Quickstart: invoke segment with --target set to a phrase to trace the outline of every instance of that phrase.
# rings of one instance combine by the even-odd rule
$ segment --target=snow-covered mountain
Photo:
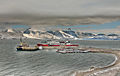
[[[0,37],[3,38],[17,38],[24,37],[28,38],[43,39],[77,39],[78,37],[76,33],[74,32],[76,31],[68,30],[69,31],[64,30],[50,31],[52,30],[46,31],[38,31],[30,29],[26,29],[25,31],[20,31],[13,29],[7,29],[1,32],[0,33]]]
[[[103,34],[97,34],[82,32],[78,32],[70,30],[61,30],[51,31],[53,30],[45,31],[41,31],[29,29],[27,29],[24,31],[20,31],[13,29],[7,29],[1,32],[0,33],[0,37],[1,39],[5,38],[9,39],[10,38],[22,38],[20,37],[27,38],[42,39],[80,39],[84,40],[89,39],[87,40],[94,39],[104,39],[104,40],[106,39],[109,40],[107,39],[114,40],[112,39],[116,40],[114,39],[118,40],[119,39],[120,41],[120,36],[116,34],[107,34],[109,35]]]
[[[22,33],[22,31],[14,29],[10,29],[12,28],[8,29],[7,29],[1,32],[3,32],[14,33]]]
[[[76,33],[75,32],[70,30],[70,31],[61,30],[53,31],[43,31],[45,32],[40,31],[36,31],[29,29],[28,29],[23,32],[23,36],[30,38],[34,38],[41,39],[45,38],[50,39],[77,39],[78,38]]]
[[[36,31],[29,29],[28,29],[24,31],[23,34],[24,37],[31,38],[41,39],[45,38],[52,39],[53,37],[53,35],[46,32]]]
[[[1,32],[0,31],[0,35],[1,39],[7,38],[5,39],[18,38],[23,37],[22,32],[20,31],[18,31],[14,29],[7,29],[5,30]]]

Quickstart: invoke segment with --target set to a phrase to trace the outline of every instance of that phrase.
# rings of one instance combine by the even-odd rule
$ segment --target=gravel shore
[[[120,70],[120,50],[115,50],[107,49],[103,49],[91,48],[87,48],[90,50],[92,51],[90,52],[99,53],[97,52],[101,53],[105,53],[112,54],[116,55],[117,59],[115,63],[111,65],[105,67],[99,68],[92,67],[91,66],[90,71],[82,72],[76,72],[76,76],[120,76],[120,72],[119,74]]]

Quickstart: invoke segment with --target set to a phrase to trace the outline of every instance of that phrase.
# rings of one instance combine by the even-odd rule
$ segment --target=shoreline
[[[88,70],[83,72],[79,71],[81,72],[78,71],[74,73],[76,73],[75,76],[116,76],[117,75],[119,70],[120,70],[120,50],[104,49],[92,48],[86,48],[92,51],[90,52],[97,53],[103,53],[112,54],[116,56],[116,58],[115,62],[114,62],[109,65],[108,66],[95,68],[96,67],[91,67],[90,70]]]

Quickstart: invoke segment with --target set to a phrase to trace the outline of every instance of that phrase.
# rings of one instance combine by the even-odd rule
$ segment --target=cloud
[[[10,15],[13,14],[13,15],[15,14],[19,15],[20,14],[28,14],[39,15],[60,16],[75,16],[92,15],[120,15],[120,8],[119,10],[120,5],[118,4],[120,4],[120,0],[11,0],[13,1],[9,0],[0,0],[0,14]]]

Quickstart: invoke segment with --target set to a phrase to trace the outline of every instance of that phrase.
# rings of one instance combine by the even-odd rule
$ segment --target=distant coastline
[[[10,39],[14,38],[12,39],[25,38],[40,39],[60,39],[75,40],[120,40],[120,34],[110,33],[111,34],[100,33],[96,33],[82,32],[77,31],[69,29],[67,30],[62,29],[64,30],[55,30],[57,31],[52,30],[48,30],[44,31],[40,30],[34,30],[29,28],[27,29],[22,30],[18,29],[8,29],[4,30],[1,32],[0,33],[0,38],[3,39]]]

